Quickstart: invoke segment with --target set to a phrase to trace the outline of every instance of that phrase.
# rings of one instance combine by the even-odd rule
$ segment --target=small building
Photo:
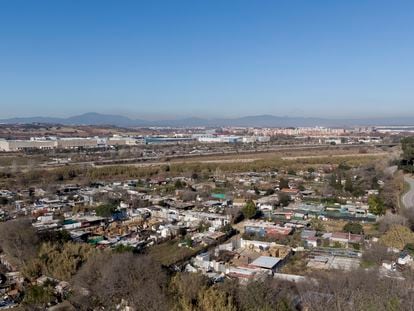
[[[261,256],[259,257],[251,263],[248,265],[251,267],[265,269],[270,271],[275,272],[278,267],[281,263],[281,258],[266,256]]]

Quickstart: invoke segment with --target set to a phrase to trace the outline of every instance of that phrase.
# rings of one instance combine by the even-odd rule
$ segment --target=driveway
[[[414,178],[413,178],[406,176],[404,178],[406,183],[407,182],[410,186],[410,190],[406,193],[403,195],[402,200],[403,205],[407,208],[414,208]]]

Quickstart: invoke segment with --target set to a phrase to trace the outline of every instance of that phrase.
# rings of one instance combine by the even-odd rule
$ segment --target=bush
[[[386,211],[386,209],[383,200],[378,196],[372,195],[368,198],[369,212],[370,212],[375,215],[384,215]]]
[[[404,226],[398,225],[393,225],[381,238],[380,240],[385,246],[395,248],[401,250],[408,244],[410,243],[414,243],[414,233],[408,228]]]
[[[255,217],[257,213],[257,209],[255,203],[251,200],[249,200],[243,208],[242,211],[243,214],[246,219],[251,219]]]
[[[49,287],[45,287],[37,285],[32,285],[34,286],[29,287],[26,292],[24,297],[23,304],[31,308],[29,309],[36,308],[34,307],[40,308],[44,308],[52,301],[54,297],[53,293],[53,289]]]
[[[112,214],[116,211],[116,207],[114,205],[110,204],[103,204],[99,206],[95,209],[95,211],[97,216],[108,218],[112,216]]]
[[[288,206],[291,200],[289,195],[285,193],[283,193],[283,192],[279,194],[279,204],[284,207]]]
[[[80,243],[74,243],[70,242],[61,244],[47,242],[42,244],[39,251],[38,258],[32,261],[27,267],[25,271],[25,274],[30,277],[35,277],[43,274],[60,280],[69,281],[71,278],[93,253],[94,252],[94,248],[88,244]]]
[[[348,232],[354,234],[363,234],[363,228],[361,224],[354,222],[349,222],[343,227],[343,231]]]
[[[314,218],[313,220],[312,218],[309,224],[310,224],[310,228],[316,231],[322,232],[325,231],[325,227],[322,220],[318,219],[319,218]]]

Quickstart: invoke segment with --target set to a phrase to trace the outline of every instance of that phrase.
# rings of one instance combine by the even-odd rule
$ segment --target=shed
[[[281,261],[281,258],[276,257],[264,256],[260,256],[249,265],[252,266],[259,268],[271,270],[275,270],[278,265]]]

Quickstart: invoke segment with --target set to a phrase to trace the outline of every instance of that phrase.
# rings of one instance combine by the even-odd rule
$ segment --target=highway
[[[406,183],[407,182],[410,186],[410,190],[406,193],[403,195],[402,200],[403,205],[407,208],[414,208],[414,178],[406,176],[404,178]]]

